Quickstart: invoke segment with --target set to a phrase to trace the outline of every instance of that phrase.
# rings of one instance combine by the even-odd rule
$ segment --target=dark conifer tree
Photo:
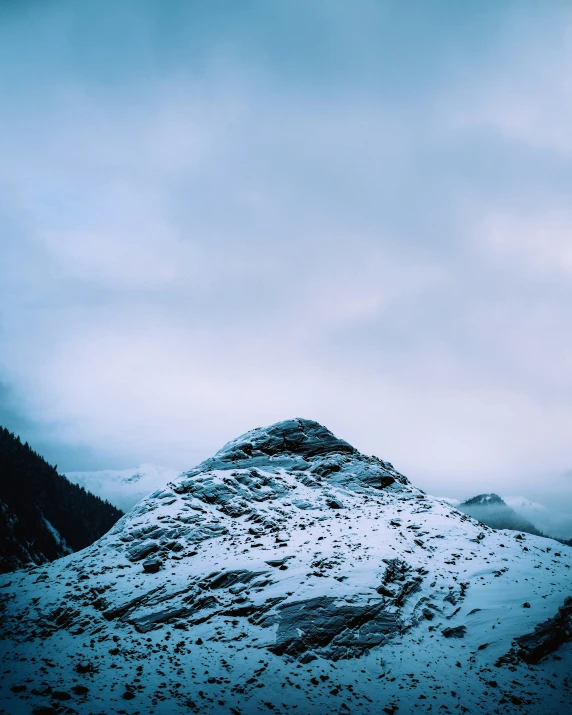
[[[42,563],[87,547],[109,530],[122,515],[121,511],[61,475],[28,445],[6,429],[0,427],[0,573],[10,571],[31,562]]]

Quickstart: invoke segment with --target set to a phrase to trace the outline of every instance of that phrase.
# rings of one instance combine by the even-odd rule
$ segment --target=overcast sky
[[[568,2],[331,0],[198,1],[186,0],[3,0],[0,13],[0,422],[29,441],[62,471],[133,466],[144,461],[187,469],[247,429],[295,416],[315,418],[365,452],[387,459],[427,491],[462,497],[493,489],[572,507],[572,8]]]

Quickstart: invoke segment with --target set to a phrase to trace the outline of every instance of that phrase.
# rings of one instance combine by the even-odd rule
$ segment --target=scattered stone
[[[71,687],[71,691],[75,694],[79,696],[85,695],[89,692],[89,688],[85,686],[81,685],[76,685]]]
[[[464,638],[467,630],[465,626],[461,625],[456,627],[451,628],[449,627],[442,630],[442,635],[447,638]]]
[[[47,705],[41,705],[36,707],[32,711],[32,715],[57,715],[59,712],[61,708]]]
[[[152,556],[143,562],[143,568],[146,573],[157,573],[161,568],[163,564],[162,560],[156,556]]]
[[[97,670],[91,662],[84,661],[76,664],[74,668],[75,671],[80,674],[93,673],[97,672]]]
[[[46,696],[50,694],[52,689],[49,685],[45,684],[33,688],[31,692],[33,695],[40,696]]]
[[[344,507],[343,503],[340,501],[334,498],[328,498],[326,502],[327,506],[333,509],[343,509]]]
[[[62,701],[69,700],[71,699],[71,696],[67,691],[55,690],[52,693],[52,697],[55,699]]]
[[[270,559],[265,561],[265,563],[272,567],[276,568],[284,566],[286,562],[290,559],[295,558],[293,557],[295,556],[291,555],[278,559]]]

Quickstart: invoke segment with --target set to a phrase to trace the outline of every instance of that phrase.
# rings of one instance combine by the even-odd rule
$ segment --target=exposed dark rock
[[[36,687],[31,690],[33,691],[31,691],[33,695],[41,696],[45,696],[50,694],[52,690],[50,686],[46,684],[42,684],[42,685]]]
[[[279,618],[275,644],[269,648],[274,654],[298,656],[309,650],[320,649],[322,655],[336,660],[343,657],[359,655],[372,646],[380,644],[397,631],[399,626],[397,615],[383,612],[383,602],[378,602],[371,605],[350,605],[336,598],[325,596],[281,605],[277,610]]]
[[[153,556],[143,561],[143,568],[146,573],[156,573],[162,568],[163,562],[157,556]]]
[[[90,662],[84,661],[76,664],[74,668],[75,671],[80,674],[93,673],[97,672],[96,667]]]
[[[103,616],[106,620],[110,621],[115,619],[124,617],[125,615],[144,603],[156,593],[160,589],[156,588],[151,590],[151,591],[136,597],[129,601],[118,605],[103,611]]]
[[[241,570],[226,571],[211,573],[200,585],[201,587],[213,590],[227,588],[231,587],[238,583],[243,584],[249,583],[258,577],[269,573],[265,571],[255,572],[243,569]]]
[[[229,461],[237,461],[259,455],[271,456],[280,453],[292,453],[304,458],[327,454],[332,452],[351,453],[355,451],[353,447],[343,440],[338,439],[328,430],[318,423],[311,420],[301,419],[295,419],[278,423],[266,429],[254,430],[244,435],[244,441],[237,441],[229,443],[215,457],[220,456]]]
[[[332,498],[330,498],[326,500],[326,502],[327,506],[333,509],[343,509],[344,507],[343,503],[339,500]]]
[[[214,615],[213,609],[218,608],[219,604],[216,598],[210,594],[194,599],[190,597],[184,600],[188,601],[183,606],[162,607],[149,613],[138,616],[133,614],[128,617],[124,616],[122,620],[126,620],[134,626],[138,632],[143,633],[153,630],[164,624],[170,623],[183,618],[187,619],[192,623],[199,623],[207,620]],[[207,611],[204,614],[198,615],[200,611]]]
[[[462,626],[452,627],[454,628],[448,627],[442,630],[442,635],[447,638],[464,638],[467,630],[465,626],[461,625]]]
[[[153,553],[159,550],[160,546],[158,543],[153,540],[148,540],[137,544],[128,550],[128,558],[133,562],[139,561]]]
[[[255,474],[258,468],[281,467],[296,471],[301,484],[315,488],[319,484],[301,472],[306,469],[318,478],[331,478],[333,482],[363,484],[385,489],[396,481],[407,483],[407,479],[395,471],[391,464],[374,457],[361,455],[345,441],[337,438],[326,428],[314,421],[302,419],[281,422],[266,428],[255,429],[228,443],[215,455],[184,475],[188,478],[179,482],[174,491],[178,493],[190,492],[207,502],[220,504],[223,511],[229,508],[241,510],[235,498],[239,492],[235,486],[208,485],[202,476],[198,485],[192,478],[216,470],[227,470],[235,465],[237,469],[251,469],[255,482],[261,478]],[[241,482],[249,491],[249,498],[262,501],[271,498],[273,490],[285,488],[277,480],[271,480],[266,491],[263,484],[251,484],[241,476]],[[351,466],[352,460],[358,460],[360,468],[358,473]],[[349,473],[343,474],[346,467]]]
[[[379,484],[371,483],[371,486],[378,487],[376,488],[384,489],[392,485],[396,480],[395,478],[389,475],[383,475],[378,478]]]
[[[285,565],[287,561],[293,558],[293,557],[294,556],[290,555],[278,559],[274,559],[266,560],[265,563],[274,568],[281,567]]]
[[[171,622],[179,618],[183,618],[192,612],[190,608],[182,607],[173,607],[164,609],[136,618],[130,618],[128,621],[134,625],[138,632],[145,633],[154,629],[162,624]]]
[[[33,708],[32,711],[32,715],[56,715],[60,712],[60,708],[55,706],[45,705],[41,705]]]
[[[565,600],[563,605],[554,617],[536,626],[534,632],[515,638],[517,656],[526,663],[533,664],[537,663],[548,655],[554,652],[563,644],[572,641],[572,596]]]
[[[55,699],[62,701],[71,699],[71,695],[66,691],[58,690],[54,690],[52,693],[52,697]]]

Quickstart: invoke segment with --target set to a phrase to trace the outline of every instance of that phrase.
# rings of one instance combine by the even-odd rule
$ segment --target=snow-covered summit
[[[250,432],[228,443],[215,456],[151,494],[92,547],[50,565],[0,580],[3,603],[0,696],[14,715],[69,697],[76,712],[224,713],[235,715],[309,713],[475,712],[556,715],[571,705],[569,674],[572,663],[569,620],[572,616],[571,549],[539,537],[491,529],[415,488],[386,461],[363,455],[314,421],[292,420]]]
[[[384,487],[396,481],[405,484],[409,481],[396,471],[391,464],[376,457],[369,457],[361,454],[347,442],[336,437],[325,427],[314,421],[298,418],[277,423],[269,427],[254,429],[229,442],[211,458],[181,476],[180,483],[184,483],[202,473],[215,470],[270,468],[274,470],[280,469],[295,472],[307,472],[315,477],[327,478],[329,483],[346,484],[358,489],[362,486]]]
[[[481,494],[471,498],[463,502],[463,505],[471,506],[484,505],[503,505],[505,504],[503,500],[499,495],[492,493],[485,494]]]

